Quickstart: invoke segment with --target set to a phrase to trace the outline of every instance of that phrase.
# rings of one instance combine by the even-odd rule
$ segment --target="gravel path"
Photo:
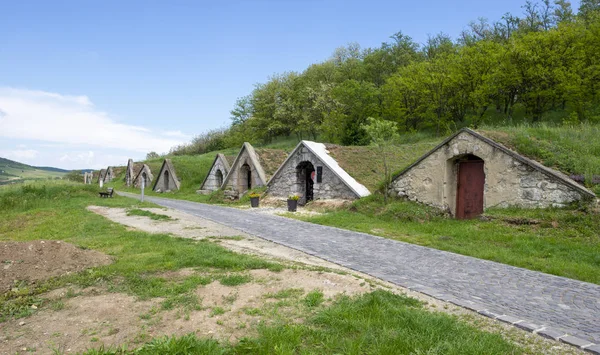
[[[220,223],[259,237],[314,255],[341,265],[473,310],[486,315],[531,331],[588,349],[600,349],[600,345],[589,346],[590,342],[600,343],[600,285],[583,282],[420,246],[414,245],[361,233],[238,209],[163,198],[146,197],[146,200]],[[140,198],[135,194],[119,193],[124,196]],[[576,336],[570,338],[565,333]]]

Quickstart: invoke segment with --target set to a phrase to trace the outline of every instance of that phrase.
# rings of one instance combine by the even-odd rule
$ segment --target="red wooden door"
[[[484,194],[485,175],[484,170],[484,161],[480,160],[466,161],[459,163],[457,192],[456,215],[457,219],[468,219],[473,218],[483,213],[484,202],[483,198]]]

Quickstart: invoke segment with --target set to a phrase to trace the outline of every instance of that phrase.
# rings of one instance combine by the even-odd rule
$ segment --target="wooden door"
[[[471,161],[459,162],[457,194],[456,213],[457,219],[468,219],[473,218],[483,213],[484,203],[484,186],[485,182],[484,161],[480,160],[475,160]]]

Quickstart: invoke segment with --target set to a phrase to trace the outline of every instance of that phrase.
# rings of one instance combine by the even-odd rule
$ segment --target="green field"
[[[9,184],[27,181],[40,180],[60,179],[66,175],[68,171],[61,171],[60,169],[48,168],[39,168],[16,162],[8,159],[0,158],[0,185]]]
[[[216,280],[227,287],[253,282],[265,282],[247,277],[247,270],[267,269],[277,273],[290,266],[248,255],[238,254],[227,250],[210,240],[198,241],[136,231],[108,220],[87,210],[89,204],[137,209],[153,205],[118,196],[111,199],[99,199],[96,194],[97,187],[71,183],[50,182],[42,184],[13,186],[0,190],[0,241],[62,240],[86,249],[94,249],[111,255],[115,260],[112,264],[32,284],[20,283],[0,297],[0,323],[34,315],[38,312],[60,312],[69,298],[82,297],[74,290],[92,287],[98,292],[123,293],[135,296],[139,301],[158,300],[160,306],[139,317],[151,323],[159,322],[164,313],[174,310],[185,321],[208,307],[193,292]],[[471,316],[453,316],[426,308],[420,301],[384,290],[379,290],[352,297],[340,296],[327,301],[318,289],[307,293],[297,289],[288,289],[265,297],[275,300],[259,308],[245,310],[246,314],[261,315],[264,320],[253,330],[255,335],[246,337],[234,342],[222,341],[191,335],[177,337],[151,336],[145,333],[132,342],[116,347],[101,347],[94,333],[89,334],[90,342],[88,354],[121,354],[136,353],[174,353],[271,354],[275,348],[279,354],[391,353],[497,354],[546,353],[552,344],[540,343],[525,337],[517,330],[508,333],[492,326],[487,332],[477,329],[481,321]],[[71,290],[61,299],[47,299],[44,292],[65,287]],[[168,272],[192,268],[197,271],[176,278],[163,276]],[[212,307],[211,318],[223,314],[227,309]],[[294,317],[277,316],[294,309]]]

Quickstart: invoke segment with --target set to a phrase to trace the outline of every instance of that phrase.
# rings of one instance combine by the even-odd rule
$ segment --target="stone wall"
[[[213,191],[217,190],[222,187],[218,182],[217,175],[217,171],[221,171],[222,175],[221,183],[224,181],[227,175],[227,169],[221,159],[216,159],[215,163],[212,167],[208,174],[207,178],[202,187],[202,190],[206,190]]]
[[[156,192],[166,192],[174,190],[178,190],[177,184],[174,175],[167,169],[163,169],[157,177],[157,181],[155,185],[153,190]],[[166,171],[169,174],[165,174]]]
[[[153,176],[149,167],[145,164],[144,165],[138,174],[133,182],[134,187],[139,188],[141,188],[142,182],[145,176],[145,179],[144,185],[146,189],[152,188],[151,187],[151,183],[154,177]]]
[[[129,159],[127,164],[126,171],[125,182],[127,187],[130,187],[132,184],[135,177],[134,172],[134,164],[132,159]]]
[[[485,183],[484,188],[484,208],[516,206],[530,208],[556,206],[564,206],[568,204],[589,197],[560,178],[542,172],[523,162],[493,145],[486,142],[467,132],[462,132],[393,181],[391,189],[391,194],[447,210],[454,214],[456,207],[457,179],[458,170],[457,159],[470,154],[484,160]]]
[[[259,176],[253,163],[250,158],[248,150],[244,150],[238,158],[238,164],[232,167],[227,178],[227,182],[225,188],[223,189],[228,190],[229,196],[239,196],[247,191],[246,177],[242,167],[247,164],[249,166],[251,173],[251,188],[261,187],[265,185]],[[234,194],[231,193],[233,190]]]
[[[315,172],[315,181],[313,187],[314,199],[355,199],[359,197],[332,171],[326,166],[311,152],[305,147],[301,147],[293,153],[293,154],[277,174],[273,177],[269,183],[268,191],[270,195],[278,197],[286,197],[292,194],[297,194],[304,198],[304,183],[302,173],[295,168],[301,163],[308,161],[314,166]],[[317,167],[322,167],[322,182],[317,184],[316,173]]]

